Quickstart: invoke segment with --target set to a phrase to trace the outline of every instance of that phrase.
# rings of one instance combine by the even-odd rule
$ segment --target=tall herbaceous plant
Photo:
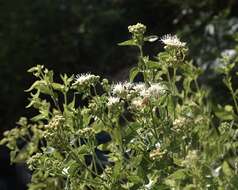
[[[91,73],[79,74],[75,76],[61,75],[61,83],[54,82],[53,72],[40,64],[29,70],[37,79],[27,91],[30,95],[30,104],[26,107],[38,110],[38,115],[32,118],[21,117],[16,128],[5,132],[0,144],[5,144],[11,151],[11,163],[26,162],[32,173],[31,183],[27,186],[29,190],[170,190],[214,190],[237,189],[238,185],[237,128],[238,109],[237,102],[237,90],[233,89],[230,74],[234,66],[234,60],[224,56],[219,71],[224,77],[224,82],[232,96],[233,105],[219,106],[214,112],[214,106],[209,99],[209,91],[199,85],[197,80],[202,71],[193,65],[191,60],[187,60],[188,46],[175,35],[166,35],[159,40],[164,46],[164,51],[155,56],[152,60],[142,52],[144,43],[157,41],[158,37],[154,35],[145,36],[147,27],[140,23],[128,27],[132,39],[118,44],[124,46],[134,46],[139,50],[138,63],[130,72],[130,80],[117,83],[112,83]],[[134,83],[134,78],[139,74],[143,77],[143,82]]]

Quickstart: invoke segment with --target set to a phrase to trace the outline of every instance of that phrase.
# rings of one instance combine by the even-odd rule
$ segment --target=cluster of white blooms
[[[140,23],[135,24],[137,25],[132,25],[128,26],[128,29],[130,33],[137,35],[144,34],[146,30],[146,26]]]
[[[167,89],[166,86],[159,83],[154,83],[156,84],[150,84],[152,85],[148,88],[141,90],[139,94],[140,94],[140,96],[149,98],[150,97],[158,98],[162,95],[166,93]]]
[[[146,90],[146,87],[145,83],[138,83],[133,85],[133,89],[136,93],[140,94],[141,92]]]
[[[109,97],[108,101],[107,106],[112,106],[118,103],[119,103],[120,99],[119,98],[125,99],[130,101],[131,103],[131,108],[134,109],[143,109],[147,104],[150,98],[158,99],[163,95],[166,93],[167,89],[166,85],[159,83],[157,83],[151,84],[148,88],[145,83],[133,83],[125,82],[123,83],[118,83],[112,86],[112,97]]]
[[[130,92],[132,90],[133,84],[128,82],[123,82],[125,83],[118,83],[114,85],[113,86],[112,93],[113,95],[117,95],[121,97],[126,97]]]
[[[115,85],[114,85],[112,89],[112,94],[121,97],[131,97],[128,95],[132,94],[136,94],[135,93],[142,97],[153,97],[157,98],[166,93],[167,89],[165,85],[159,83],[151,84],[151,86],[149,87],[145,87],[147,86],[143,83],[139,83],[135,84],[131,83],[119,83]]]
[[[177,131],[179,131],[188,124],[189,120],[186,118],[184,117],[180,117],[176,119],[173,121],[173,128]]]
[[[186,45],[186,44],[185,42],[181,42],[179,38],[175,35],[172,36],[171,34],[168,34],[164,36],[161,38],[161,40],[163,43],[164,44],[169,47],[175,47],[179,48],[187,46]]]
[[[162,95],[166,93],[166,86],[158,83],[154,84],[153,84],[147,89],[146,94],[147,92],[147,96],[151,96],[157,98],[158,98]]]
[[[136,98],[134,98],[131,102],[132,107],[138,109],[142,108],[144,106],[144,102],[142,98],[138,97]]]
[[[75,82],[71,85],[75,86],[73,85],[87,85],[95,83],[100,77],[98,76],[87,73],[85,74],[80,74],[76,75]]]
[[[108,98],[107,106],[110,107],[111,107],[118,104],[119,102],[120,104],[120,98],[116,97],[112,97],[112,96]]]

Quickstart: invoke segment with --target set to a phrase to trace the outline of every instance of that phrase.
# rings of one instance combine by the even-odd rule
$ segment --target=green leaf
[[[229,165],[225,160],[222,166],[222,170],[226,176],[232,176],[234,172],[232,170]]]
[[[175,119],[174,118],[175,114],[176,103],[177,101],[177,97],[175,96],[170,95],[167,100],[168,113],[170,113],[171,118]]]
[[[83,145],[76,149],[78,150],[76,150],[77,154],[81,155],[79,154],[83,155],[88,154],[90,149],[87,145],[83,144],[85,145]]]
[[[186,178],[187,176],[186,172],[188,171],[185,169],[180,169],[171,174],[168,178],[175,180],[182,180]]]
[[[130,71],[130,76],[129,74],[130,82],[133,82],[134,78],[136,77],[139,72],[139,71],[138,67],[133,67]]]
[[[114,168],[113,169],[113,177],[115,178],[119,178],[120,174],[121,176],[122,162],[121,161],[117,161],[115,164]]]
[[[36,66],[31,68],[26,71],[30,73],[37,72],[41,71],[44,67],[43,65],[42,65],[38,65]]]
[[[64,85],[57,83],[53,83],[51,84],[54,90],[57,90],[61,92],[64,92]]]
[[[177,185],[177,181],[185,180],[187,176],[186,172],[188,171],[185,169],[180,169],[176,171],[169,176],[165,179],[165,184],[169,186],[174,187]]]
[[[219,104],[215,111],[215,115],[220,119],[223,121],[226,120],[233,120],[234,118],[234,114],[235,116],[234,112],[233,107],[229,105],[227,105],[223,107],[220,105]]]
[[[30,88],[24,91],[27,92],[31,91],[35,89],[36,89],[40,91],[40,92],[45,94],[52,95],[52,92],[46,82],[42,80],[41,80],[34,82]]]
[[[37,115],[32,118],[31,117],[31,121],[35,121],[35,122],[40,120],[47,119],[49,119],[47,118],[49,117],[44,114],[39,114]]]
[[[154,61],[148,61],[146,64],[149,69],[157,69],[161,68],[161,67],[158,62]]]
[[[129,180],[134,183],[136,184],[142,182],[142,180],[139,176],[135,175],[130,175],[129,177],[128,175],[128,180]]]
[[[132,39],[130,40],[125,41],[117,44],[120,46],[137,46],[138,45],[134,39]]]

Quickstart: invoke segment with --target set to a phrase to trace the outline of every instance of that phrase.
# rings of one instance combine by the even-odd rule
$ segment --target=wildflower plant
[[[234,104],[228,105],[223,109],[216,111],[209,98],[208,90],[198,84],[198,78],[202,72],[187,59],[188,50],[185,43],[176,36],[168,35],[161,38],[164,48],[153,60],[143,54],[143,43],[156,41],[158,37],[154,35],[145,37],[146,27],[141,23],[127,27],[132,36],[130,40],[121,43],[118,45],[135,46],[139,49],[138,64],[130,72],[129,82],[112,83],[93,74],[84,74],[73,76],[61,75],[62,83],[54,82],[53,72],[39,64],[29,70],[37,79],[28,90],[31,96],[28,108],[32,107],[40,113],[29,119],[22,117],[18,123],[18,127],[5,132],[0,144],[5,144],[11,151],[11,162],[26,162],[32,173],[31,183],[27,186],[29,190],[123,190],[155,190],[159,189],[192,190],[236,189],[238,185],[237,128],[237,90],[233,90],[229,72],[233,67],[233,63],[229,63],[221,70],[224,75],[224,81],[234,100]],[[140,72],[143,76],[143,81],[139,83],[133,81]]]

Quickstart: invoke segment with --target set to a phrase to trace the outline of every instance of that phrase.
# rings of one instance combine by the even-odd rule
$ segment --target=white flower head
[[[70,167],[66,167],[68,168],[63,168],[62,173],[63,175],[68,176]]]
[[[123,82],[125,83],[118,83],[114,85],[113,84],[112,94],[115,95],[126,97],[130,92],[133,86],[133,84],[128,82]]]
[[[148,96],[157,98],[166,93],[166,86],[158,83],[154,84],[153,84],[144,92],[145,96]]]
[[[109,97],[108,99],[107,106],[110,107],[111,107],[119,103],[120,102],[120,98],[116,97]]]
[[[135,91],[135,92],[140,94],[142,91],[146,90],[146,85],[143,83],[138,83],[134,85],[133,88]]]
[[[76,75],[75,80],[76,81],[72,84],[75,85],[83,85],[92,83],[96,82],[99,78],[99,76],[93,75],[89,73],[85,73],[87,74],[80,74]]]
[[[217,167],[217,168],[212,170],[212,172],[211,172],[213,177],[218,177],[220,174],[220,170],[223,168],[221,166]]]
[[[139,95],[142,97],[144,97],[148,98],[150,95],[148,91],[148,89],[144,89],[138,93],[140,94]]]
[[[179,47],[177,48],[185,47],[186,45],[186,43],[185,42],[181,42],[179,38],[175,35],[172,36],[171,34],[168,34],[164,36],[161,38],[161,40],[163,43],[164,44],[167,46],[174,47]]]
[[[131,102],[131,104],[133,108],[137,108],[138,109],[143,107],[144,106],[143,103],[143,99],[138,97],[139,98],[134,98]]]
[[[185,125],[187,121],[188,120],[184,117],[180,117],[176,119],[173,121],[173,126],[177,127],[181,127]]]
[[[155,146],[158,150],[161,146],[160,142],[157,142],[155,145]]]

